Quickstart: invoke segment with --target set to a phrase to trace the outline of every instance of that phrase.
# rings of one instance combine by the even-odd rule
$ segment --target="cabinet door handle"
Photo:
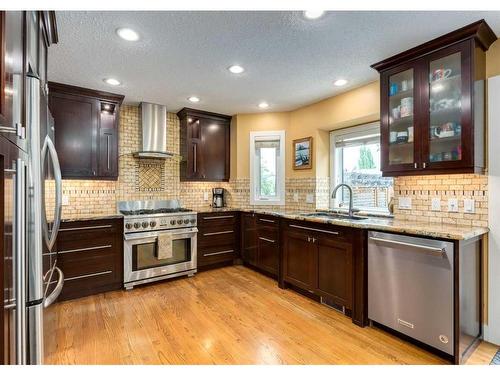
[[[317,239],[313,237],[312,240],[313,243],[316,243]]]
[[[90,230],[101,229],[110,228],[113,226],[110,224],[108,225],[101,225],[91,226],[81,227],[67,228],[59,229],[59,232],[72,231]]]
[[[197,143],[193,144],[193,172],[196,173],[197,173]]]
[[[426,166],[426,162],[423,162],[423,167],[425,170]]]
[[[205,217],[202,219],[206,220],[210,220],[223,219],[233,218],[235,216],[231,215],[226,215],[222,216],[217,216]]]
[[[107,168],[109,171],[110,167],[110,134],[106,134],[106,138],[107,156]]]
[[[273,240],[263,237],[259,237],[259,239],[270,243],[275,243],[275,240]]]
[[[202,255],[205,257],[219,255],[223,254],[232,253],[235,251],[233,250],[225,250],[227,251],[222,251],[210,253],[204,254]]]
[[[275,223],[275,221],[273,220],[268,219],[264,219],[260,218],[259,221],[271,223]]]
[[[203,236],[212,236],[216,235],[227,234],[234,233],[234,231],[232,230],[227,230],[229,231],[212,232],[208,233],[204,233]]]
[[[415,162],[414,164],[414,168],[417,169],[418,167],[418,163]]]
[[[319,232],[329,234],[335,235],[339,235],[339,232],[331,231],[320,229],[307,227],[293,224],[290,224],[289,226],[294,228],[306,230]]]

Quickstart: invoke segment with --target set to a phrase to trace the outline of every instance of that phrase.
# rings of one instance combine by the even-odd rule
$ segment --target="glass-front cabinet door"
[[[471,102],[469,85],[471,80],[467,55],[469,50],[461,43],[430,55],[426,60],[427,70],[428,75],[425,95],[423,100],[428,114],[423,140],[423,168],[439,169],[453,167],[466,166],[470,164],[470,154],[466,148],[471,147],[472,139],[468,140],[470,136],[471,122]]]
[[[415,87],[416,66],[408,65],[398,68],[396,71],[388,72],[383,79],[382,86],[386,94],[382,96],[382,107],[381,130],[381,143],[386,146],[382,148],[382,165],[384,171],[398,171],[416,168],[419,157],[417,150],[415,146],[417,115],[415,109],[417,105],[418,98]]]

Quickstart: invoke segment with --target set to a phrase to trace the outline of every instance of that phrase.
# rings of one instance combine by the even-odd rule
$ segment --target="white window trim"
[[[250,160],[250,205],[274,205],[281,206],[285,205],[285,145],[286,139],[284,130],[278,131],[258,131],[250,132]],[[257,194],[258,182],[257,178],[258,172],[256,171],[257,165],[257,161],[255,149],[255,140],[275,140],[277,139],[280,141],[279,156],[277,159],[277,199],[261,199],[257,198]]]
[[[342,158],[337,156],[335,144],[336,142],[336,138],[343,135],[355,132],[363,133],[375,130],[380,130],[380,121],[346,128],[332,131],[330,133],[330,161],[331,159],[330,168],[330,198],[329,207],[332,209],[348,209],[345,207],[338,207],[338,200],[332,197],[333,190],[341,181],[335,178],[340,178],[340,174],[336,176],[336,170],[338,170],[342,164]],[[387,209],[370,208],[370,209],[363,208],[363,211],[384,214],[388,213]]]

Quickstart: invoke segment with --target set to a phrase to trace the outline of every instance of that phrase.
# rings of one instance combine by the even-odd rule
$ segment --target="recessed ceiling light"
[[[123,39],[129,41],[135,41],[139,40],[139,34],[135,31],[129,28],[118,28],[116,31],[117,34]]]
[[[231,73],[235,74],[239,74],[243,73],[245,69],[241,66],[237,65],[233,65],[228,68],[228,69]]]
[[[307,10],[303,12],[305,18],[310,19],[317,19],[324,15],[324,11],[322,10]]]
[[[262,102],[258,104],[258,107],[262,109],[265,109],[269,107],[269,104],[266,102]]]
[[[339,79],[334,82],[335,87],[336,86],[342,86],[346,85],[348,81],[344,79]]]
[[[107,78],[103,80],[105,81],[104,82],[108,84],[113,86],[117,86],[121,84],[121,82],[114,78]]]
[[[195,103],[199,102],[200,100],[201,99],[195,96],[192,96],[188,98],[189,101]]]

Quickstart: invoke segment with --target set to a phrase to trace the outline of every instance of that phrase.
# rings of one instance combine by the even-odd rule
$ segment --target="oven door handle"
[[[179,235],[189,235],[196,234],[199,230],[196,228],[189,228],[188,230],[184,229],[185,230],[171,230],[149,233],[140,233],[124,234],[125,241],[139,241],[144,240],[143,243],[151,242],[151,240],[156,240],[159,234],[166,233],[171,233],[172,236]]]

